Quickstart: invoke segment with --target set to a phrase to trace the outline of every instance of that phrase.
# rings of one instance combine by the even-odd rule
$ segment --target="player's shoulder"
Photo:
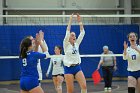
[[[34,51],[30,51],[26,53],[28,54],[26,55],[35,56],[39,54],[39,52]]]

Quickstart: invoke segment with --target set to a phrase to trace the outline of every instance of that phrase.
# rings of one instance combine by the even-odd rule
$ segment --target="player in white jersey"
[[[79,52],[79,47],[82,41],[85,34],[84,27],[83,28],[83,23],[81,22],[81,18],[79,14],[77,14],[77,20],[80,26],[80,34],[76,40],[76,34],[74,32],[70,32],[71,28],[72,18],[73,18],[73,14],[72,14],[69,20],[69,22],[67,28],[66,34],[63,42],[64,52],[65,53],[64,60],[64,64],[65,78],[67,90],[67,93],[73,93],[74,87],[74,79],[75,77],[78,82],[81,88],[81,93],[87,93],[87,90],[85,77],[82,71],[80,66],[81,60]]]
[[[128,45],[125,41],[124,44],[124,49],[123,58],[124,60],[128,60],[128,69],[127,67],[128,73],[128,93],[135,93],[135,91],[136,87],[140,88],[140,46],[136,44],[136,42],[138,38],[136,33],[132,32],[128,34],[128,37],[130,44],[129,48]],[[138,92],[140,93],[140,91]]]
[[[40,59],[38,59],[37,70],[38,70],[38,75],[39,75],[38,81],[39,80],[39,83],[41,85],[40,81],[42,80],[43,77],[43,75],[42,75],[41,63],[40,63]],[[42,49],[41,48],[40,45],[38,47],[37,49],[34,49],[36,51],[41,53],[43,53]],[[45,40],[43,39],[43,45],[46,47],[47,50],[48,50],[48,47]],[[31,39],[31,40],[34,39],[33,36],[26,36]],[[42,31],[40,30],[41,33]],[[49,53],[47,53],[49,55]],[[43,37],[44,38],[44,37]]]
[[[43,78],[42,72],[40,59],[38,59],[37,69],[38,71],[39,77],[38,81],[39,79],[39,83]],[[39,44],[38,51],[39,53],[43,53],[42,49],[41,48]],[[43,43],[44,45],[47,49],[48,51],[48,47],[45,40],[43,40]],[[49,53],[48,54],[49,56]],[[41,86],[41,83],[40,84]]]
[[[62,93],[62,85],[64,78],[64,71],[63,62],[63,58],[59,57],[61,58],[51,58],[48,70],[46,74],[47,78],[49,74],[52,67],[52,75],[55,88],[57,92],[58,93]],[[61,46],[55,46],[54,53],[55,51],[55,55],[62,55],[62,50]]]

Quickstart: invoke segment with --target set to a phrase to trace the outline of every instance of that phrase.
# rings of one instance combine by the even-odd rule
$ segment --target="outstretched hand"
[[[128,42],[127,44],[125,40],[124,43],[124,50],[126,50],[128,46]]]
[[[73,12],[71,16],[70,17],[71,22],[72,20],[72,19],[74,15],[74,14]]]
[[[41,29],[39,32],[40,39],[43,41],[44,39],[44,33]]]
[[[78,24],[79,23],[81,22],[81,18],[78,12],[77,14],[76,12]]]

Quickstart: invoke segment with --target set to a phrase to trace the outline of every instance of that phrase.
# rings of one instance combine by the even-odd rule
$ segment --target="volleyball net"
[[[0,19],[1,21],[0,23],[6,25],[66,25],[69,19],[70,15],[0,15]],[[140,20],[140,15],[81,15],[83,23],[87,25],[88,25],[92,24],[90,25],[96,24],[100,25],[113,24],[117,25],[118,24],[139,24]],[[77,23],[75,19],[76,18],[76,14],[73,19],[73,24],[76,24]]]
[[[98,63],[100,59],[100,57],[111,56],[116,56],[117,58],[118,66],[121,70],[119,70],[117,74],[118,76],[122,76],[126,75],[126,71],[127,70],[123,70],[124,66],[126,67],[126,65],[122,58],[123,48],[123,43],[124,41],[128,41],[127,38],[127,34],[130,32],[136,32],[139,37],[139,33],[140,15],[81,15],[83,24],[84,24],[84,28],[86,33],[84,38],[81,44],[79,49],[83,62],[85,69],[88,65],[89,69],[91,65],[92,66],[95,66],[96,69]],[[69,20],[70,15],[0,15],[0,67],[2,68],[6,68],[7,64],[7,63],[11,65],[13,63],[9,63],[14,60],[15,70],[13,72],[18,71],[16,66],[18,65],[19,46],[22,39],[26,36],[31,35],[32,35],[34,38],[36,33],[40,30],[42,30],[45,34],[44,40],[45,39],[48,46],[50,55],[49,58],[57,57],[61,57],[59,56],[54,56],[54,49],[55,45],[58,45],[63,46],[63,41],[66,31],[67,24]],[[77,37],[78,36],[80,31],[78,21],[77,23],[76,14],[73,19],[71,30],[75,32]],[[100,54],[103,52],[103,48],[104,44],[108,46],[110,51],[113,51],[114,54],[104,55]],[[89,77],[91,73],[92,70],[93,72],[93,67],[90,68],[88,72],[86,72],[85,77]],[[123,71],[124,71],[125,74],[122,74]],[[44,64],[43,66],[47,64],[42,63]],[[64,55],[60,56],[63,57]],[[17,77],[16,74],[15,77]]]
[[[4,50],[3,53],[5,50],[12,51],[7,48],[6,47],[7,44],[4,44],[4,42],[7,42],[12,43],[16,45],[16,50],[18,49],[17,44],[18,46],[19,42],[18,40],[21,40],[21,37],[23,37],[27,35],[32,35],[34,36],[36,31],[43,30],[47,33],[46,39],[47,38],[51,39],[50,43],[54,45],[53,41],[59,43],[55,43],[61,45],[62,45],[63,38],[65,34],[66,27],[69,20],[70,15],[0,15],[1,36],[2,48],[0,49]],[[99,31],[99,33],[95,33],[98,36],[103,38],[100,38],[100,42],[105,44],[106,46],[105,42],[109,43],[103,39],[105,30],[109,30],[111,31],[106,31],[106,33],[116,34],[116,33],[121,35],[128,32],[138,30],[136,31],[139,35],[139,30],[138,32],[140,21],[140,15],[81,15],[83,24],[85,25],[85,29],[89,29],[87,30],[94,34],[95,29],[97,31]],[[74,15],[72,24],[74,29],[71,30],[76,30],[77,34],[79,29],[77,26],[78,24],[76,17],[76,15]],[[87,55],[89,56],[87,56],[85,55],[80,57],[100,57],[99,55],[95,56]],[[8,55],[7,57],[2,55],[3,54],[1,51],[1,59],[4,58],[8,58]],[[15,57],[8,54],[9,56],[9,58],[18,58],[16,55]],[[112,55],[115,56],[122,56],[121,52],[116,55]],[[111,37],[113,38],[113,35],[110,36]],[[125,41],[125,36],[123,38]],[[93,34],[93,38],[94,40],[94,36]],[[103,35],[100,34],[104,33],[103,34]],[[7,37],[7,38],[5,37],[6,35]],[[17,40],[18,44],[16,42]],[[100,45],[103,46],[103,44]],[[6,55],[5,52],[4,55]],[[109,35],[107,35],[108,36],[109,38]],[[96,43],[98,42],[93,42]],[[49,56],[52,57],[54,56]]]

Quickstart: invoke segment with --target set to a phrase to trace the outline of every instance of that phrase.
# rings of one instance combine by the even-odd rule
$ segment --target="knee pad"
[[[135,87],[128,87],[128,93],[135,93]]]

